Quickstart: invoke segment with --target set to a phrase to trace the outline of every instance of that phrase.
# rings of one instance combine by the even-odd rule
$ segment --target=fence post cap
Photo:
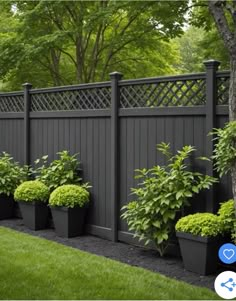
[[[207,67],[205,68],[210,68],[214,67],[216,68],[220,66],[221,62],[213,59],[209,59],[211,60],[207,60],[202,63]]]
[[[30,83],[25,83],[22,85],[24,88],[28,88],[28,89],[32,88],[32,84]]]
[[[123,74],[119,72],[115,71],[116,72],[113,72],[109,74],[110,76],[110,78],[116,78],[114,77],[121,79],[123,76]]]

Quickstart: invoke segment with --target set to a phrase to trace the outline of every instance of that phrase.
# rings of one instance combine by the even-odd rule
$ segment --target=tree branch
[[[213,17],[219,32],[222,37],[222,38],[227,49],[229,50],[230,54],[233,54],[234,46],[233,39],[234,41],[234,35],[231,31],[225,15],[224,12],[224,7],[222,6],[223,2],[218,0],[213,0],[215,1],[208,0],[208,4],[209,10]]]
[[[58,50],[59,50],[64,54],[70,58],[73,63],[74,63],[75,67],[77,67],[77,62],[76,61],[71,54],[62,49],[58,47],[57,46]]]
[[[51,63],[48,57],[46,56],[44,56],[48,62],[48,64],[43,63],[43,61],[39,59],[38,60],[39,64],[40,64],[48,71],[49,71],[53,79],[53,84],[55,85],[54,77],[53,74],[55,74],[55,69],[54,71],[51,65]],[[61,79],[64,85],[65,84],[71,84],[67,79],[60,74],[57,74],[57,77],[58,75]]]

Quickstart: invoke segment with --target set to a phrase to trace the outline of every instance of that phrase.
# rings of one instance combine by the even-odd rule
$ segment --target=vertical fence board
[[[13,156],[15,160],[23,164],[24,162],[24,152],[23,150],[24,146],[22,136],[23,138],[23,120],[21,119],[9,119],[5,118],[7,119],[1,119],[0,122],[0,152],[6,152]]]
[[[184,145],[189,145],[194,146],[193,138],[194,138],[193,124],[194,120],[194,116],[186,116],[184,119]]]
[[[156,144],[161,144],[159,143],[164,142],[168,143],[167,139],[166,141],[166,136],[165,131],[166,133],[165,126],[165,118],[163,117],[159,117],[158,115],[158,117],[156,120],[156,127],[155,129],[156,135],[154,135],[153,139],[157,138],[156,139]],[[166,162],[164,157],[155,147],[156,153],[156,160],[157,164],[162,165]]]
[[[174,140],[175,150],[180,150],[184,145],[185,128],[184,127],[184,119],[181,115],[180,117],[175,117],[174,128]]]
[[[157,142],[156,131],[156,119],[152,117],[148,120],[148,138],[147,149],[148,147],[147,154],[147,160],[148,160],[147,165],[150,169],[154,164],[156,164],[157,153],[156,146]]]
[[[107,117],[106,122],[106,128],[105,132],[106,138],[106,144],[105,148],[106,152],[106,164],[105,168],[106,178],[106,206],[105,210],[106,214],[106,228],[111,228],[112,220],[111,222],[112,217],[111,208],[111,203],[110,199],[111,193],[111,167],[110,169],[111,161],[111,123],[110,118],[108,119]]]
[[[148,150],[148,120],[144,118],[141,118],[140,121],[140,168],[147,168],[148,164],[148,156],[147,158]]]
[[[87,170],[88,166],[87,168],[87,120],[85,119],[81,119],[81,126],[80,131],[81,135],[81,141],[80,150],[78,150],[75,146],[74,148],[74,152],[80,151],[80,153],[79,157],[81,161],[81,166],[83,179],[84,181],[88,181],[86,177],[85,179],[86,174],[84,174],[84,170]],[[71,137],[70,141],[72,144],[74,139],[74,133]],[[75,125],[71,124],[71,132],[73,132],[74,131],[73,126]]]
[[[99,119],[95,119],[94,121],[93,128],[93,150],[92,148],[93,154],[93,165],[92,176],[93,190],[94,200],[97,200],[99,195],[99,163],[100,159],[99,144]],[[94,201],[94,208],[95,208],[94,212],[94,216],[95,222],[98,226],[102,226],[101,221],[99,217],[99,205],[102,205],[102,198],[100,201],[101,203]]]

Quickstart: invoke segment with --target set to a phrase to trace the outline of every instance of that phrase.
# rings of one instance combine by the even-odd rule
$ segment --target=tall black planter
[[[37,201],[31,202],[26,202],[20,201],[19,204],[24,223],[27,227],[33,230],[39,230],[44,229],[47,227],[48,221],[49,209],[46,203],[42,202],[35,202]]]
[[[84,224],[86,212],[87,208],[76,207],[72,208],[62,207],[52,207],[51,205],[51,210],[54,224],[56,233],[59,236],[68,238],[78,236],[84,233]]]
[[[207,275],[215,273],[217,271],[218,263],[218,251],[223,241],[221,237],[207,237],[195,236],[191,234],[187,233],[180,232],[176,232],[176,237],[177,235],[179,241],[181,253],[185,269],[202,275]]]
[[[9,196],[5,195],[0,195],[0,220],[4,219],[8,219],[13,217],[14,215],[14,205],[15,203],[12,195]]]

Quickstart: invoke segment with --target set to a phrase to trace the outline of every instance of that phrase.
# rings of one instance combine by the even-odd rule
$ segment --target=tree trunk
[[[51,59],[51,67],[52,65],[51,74],[53,79],[54,85],[59,86],[61,85],[60,68],[60,53],[61,55],[60,51],[56,51],[56,50],[52,48],[50,51]]]
[[[229,96],[229,120],[232,121],[236,121],[236,55],[231,55],[230,68],[230,77]],[[233,196],[234,200],[235,210],[235,217],[236,215],[236,162],[231,169],[232,187]],[[236,146],[236,140],[235,142],[235,148]],[[236,54],[236,49],[235,52]]]
[[[230,2],[231,1],[215,0],[208,0],[208,4],[209,10],[213,17],[218,31],[221,36],[225,46],[229,52],[230,56],[230,75],[229,98],[229,121],[236,121],[236,31],[235,27],[236,21],[236,11],[235,0]],[[236,161],[231,168],[232,187],[232,191],[234,200],[235,212],[236,217]],[[235,26],[231,28],[229,25],[229,19],[231,14],[231,20],[234,25]],[[225,9],[229,10],[227,16]],[[236,149],[236,140],[234,146]]]
[[[232,121],[236,121],[236,55],[232,56],[231,55],[230,68],[230,77],[229,94],[229,120]],[[236,53],[236,48],[235,50],[235,55]]]

